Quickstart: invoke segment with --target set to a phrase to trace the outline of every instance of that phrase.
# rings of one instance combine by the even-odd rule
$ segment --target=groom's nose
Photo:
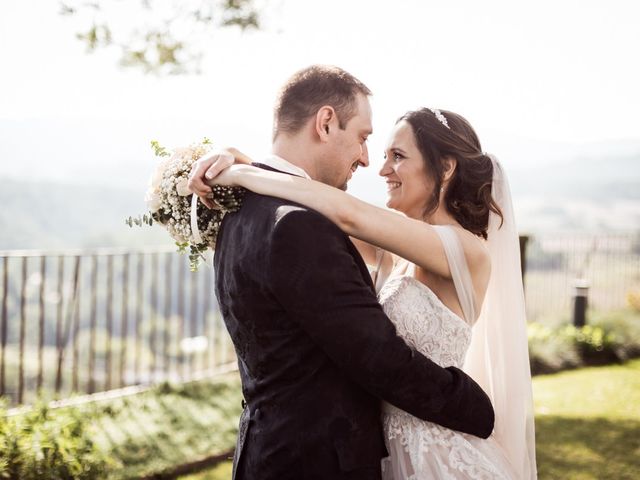
[[[358,161],[361,166],[365,167],[369,166],[369,161],[368,148],[366,142],[362,144],[361,149],[361,155]]]

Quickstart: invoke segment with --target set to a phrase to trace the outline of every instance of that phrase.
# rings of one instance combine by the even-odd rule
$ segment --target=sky
[[[262,30],[243,32],[233,29],[218,30],[207,39],[202,75],[157,77],[119,68],[113,50],[89,55],[74,35],[81,29],[76,20],[58,15],[59,3],[49,0],[3,0],[0,10],[0,176],[39,178],[48,177],[75,182],[141,186],[153,167],[148,140],[155,139],[168,146],[187,144],[205,135],[225,145],[234,145],[256,158],[269,152],[272,108],[276,91],[291,73],[315,62],[339,65],[363,80],[373,91],[374,132],[368,144],[373,167],[355,176],[353,192],[369,199],[380,199],[385,189],[376,176],[385,142],[395,119],[407,110],[426,106],[453,110],[468,118],[480,136],[484,149],[498,154],[506,166],[547,161],[580,149],[589,150],[640,141],[640,64],[637,60],[640,43],[640,3],[632,1],[456,1],[404,0],[380,2],[357,0],[260,0],[264,13]]]

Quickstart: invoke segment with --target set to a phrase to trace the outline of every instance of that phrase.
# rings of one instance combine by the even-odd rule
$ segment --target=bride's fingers
[[[251,164],[253,163],[253,160],[248,156],[237,149],[232,147],[230,147],[225,150],[227,150],[234,156],[236,163]]]
[[[201,197],[211,192],[210,188],[203,180],[204,173],[208,165],[202,163],[196,162],[193,166],[188,179],[187,185],[189,190],[197,194]]]
[[[193,165],[187,183],[189,189],[200,198],[201,202],[211,209],[217,208],[215,204],[211,199],[212,191],[211,185],[216,184],[225,185],[226,178],[220,178],[221,173],[231,166],[237,161],[240,163],[251,163],[251,159],[236,149],[232,148],[219,150],[197,160]]]
[[[219,175],[223,171],[227,168],[234,164],[235,158],[231,153],[225,153],[217,156],[213,163],[207,170],[204,176],[209,180],[213,179]]]

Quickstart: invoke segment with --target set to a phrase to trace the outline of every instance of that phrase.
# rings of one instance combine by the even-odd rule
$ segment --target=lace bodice
[[[415,278],[410,263],[406,274],[390,276],[382,285],[378,294],[378,298],[386,314],[396,326],[397,332],[408,345],[443,367],[453,366],[462,368],[470,344],[476,308],[470,274],[460,242],[452,227],[435,227],[443,244],[464,318],[454,313],[425,285]],[[445,480],[510,480],[515,478],[500,448],[492,438],[485,440],[448,429],[439,425],[421,420],[384,401],[382,407],[385,438],[390,457],[383,461],[383,480],[424,480],[434,478]]]
[[[398,333],[405,341],[409,345],[441,366],[454,366],[461,368],[464,362],[464,358],[471,339],[471,327],[466,322],[444,305],[432,291],[418,280],[408,275],[401,275],[389,279],[383,286],[378,296],[380,302],[385,312],[395,325]]]
[[[440,238],[449,266],[454,285],[465,318],[463,319],[448,308],[429,288],[414,277],[414,265],[405,262],[407,266],[404,275],[393,275],[382,285],[378,294],[378,298],[385,312],[395,325],[398,333],[406,343],[441,366],[455,366],[461,369],[471,340],[471,326],[475,321],[475,305],[472,280],[461,243],[454,229],[449,226],[433,226]]]

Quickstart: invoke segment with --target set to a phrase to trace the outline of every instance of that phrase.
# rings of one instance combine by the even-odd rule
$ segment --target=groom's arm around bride
[[[492,433],[494,419],[492,406],[487,396],[471,378],[455,367],[442,368],[406,345],[396,332],[392,323],[385,315],[364,276],[352,253],[343,233],[333,224],[315,212],[295,209],[280,220],[273,237],[271,252],[272,286],[279,300],[291,315],[298,320],[308,334],[347,375],[371,393],[418,417],[450,428],[486,438]]]

